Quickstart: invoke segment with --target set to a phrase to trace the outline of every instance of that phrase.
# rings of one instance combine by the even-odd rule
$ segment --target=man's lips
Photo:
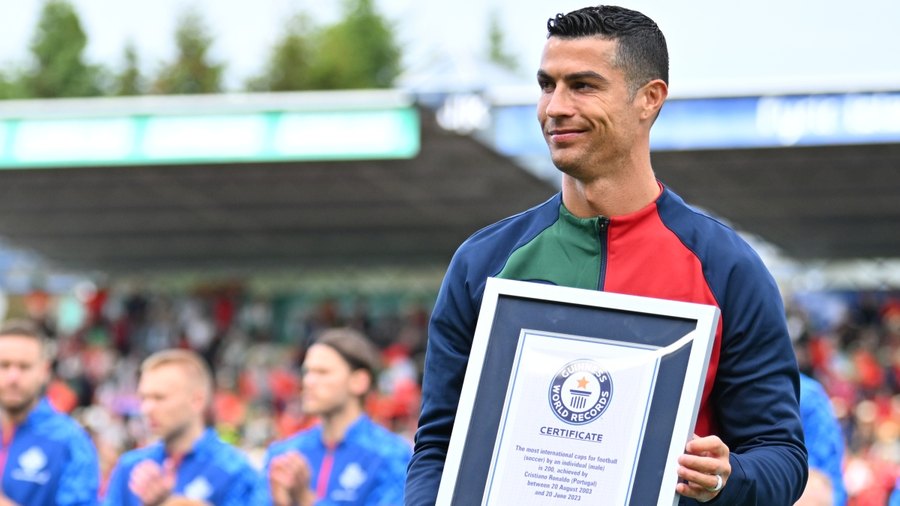
[[[555,143],[564,143],[573,140],[583,133],[583,130],[569,129],[553,129],[548,132],[548,135],[551,141]]]

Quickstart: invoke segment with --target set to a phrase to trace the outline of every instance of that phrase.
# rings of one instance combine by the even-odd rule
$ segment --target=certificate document
[[[649,406],[659,360],[656,347],[613,341],[522,330],[493,457],[494,465],[490,472],[483,504],[571,504],[626,504],[634,476],[641,437],[646,429]],[[502,487],[492,488],[495,479]]]
[[[573,506],[672,506],[677,503],[677,459],[694,430],[719,315],[714,306],[491,278],[486,285],[437,498],[437,505],[527,506],[532,505]]]

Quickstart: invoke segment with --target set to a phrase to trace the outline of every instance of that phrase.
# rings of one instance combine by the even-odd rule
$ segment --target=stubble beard
[[[25,397],[22,401],[14,403],[0,402],[0,407],[6,414],[9,418],[19,418],[31,411],[37,403],[39,397],[38,394],[33,394]]]

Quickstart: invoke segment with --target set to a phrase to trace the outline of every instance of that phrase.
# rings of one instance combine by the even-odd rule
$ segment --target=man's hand
[[[699,437],[695,436],[686,446],[685,454],[679,457],[678,461],[680,465],[678,472],[679,478],[684,481],[677,484],[676,492],[686,497],[693,498],[701,502],[706,502],[715,498],[728,479],[731,473],[731,468],[729,458],[730,450],[717,436]],[[717,490],[716,488],[721,478],[721,485]]]
[[[162,468],[153,460],[144,460],[135,466],[131,473],[129,481],[129,488],[141,501],[146,506],[158,506],[164,503],[170,496],[175,484],[175,477],[173,465],[168,459]]]
[[[269,469],[269,481],[273,502],[277,506],[288,506],[293,505],[306,506],[314,504],[314,496],[310,488],[311,471],[308,462],[300,453],[292,451],[278,456],[272,459]]]
[[[1,490],[0,492],[0,506],[19,506],[18,504],[5,496]]]

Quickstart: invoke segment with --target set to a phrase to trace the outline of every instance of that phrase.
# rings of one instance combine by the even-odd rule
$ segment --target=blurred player
[[[2,491],[0,495],[0,506],[60,506],[96,504],[99,481],[99,465],[96,451],[87,433],[71,418],[55,410],[42,394],[50,375],[50,359],[45,337],[36,326],[27,321],[9,321],[0,328],[0,416],[2,439],[0,443],[0,467],[2,471]]]
[[[213,429],[205,426],[212,393],[212,376],[207,365],[198,354],[185,350],[165,350],[150,356],[143,362],[138,390],[141,400],[141,411],[152,433],[161,438],[157,443],[125,453],[119,460],[112,473],[104,504],[111,506],[142,505],[148,506],[201,505],[249,505],[263,483],[258,473],[238,450],[219,439]]]
[[[265,469],[270,484],[268,492],[258,504],[291,505],[334,504],[368,506],[403,504],[403,490],[406,470],[411,454],[411,445],[398,436],[373,422],[364,412],[364,399],[373,386],[379,363],[377,350],[365,336],[350,329],[332,329],[323,333],[308,350],[304,361],[303,406],[307,413],[320,417],[321,424],[274,444],[267,451]]]

